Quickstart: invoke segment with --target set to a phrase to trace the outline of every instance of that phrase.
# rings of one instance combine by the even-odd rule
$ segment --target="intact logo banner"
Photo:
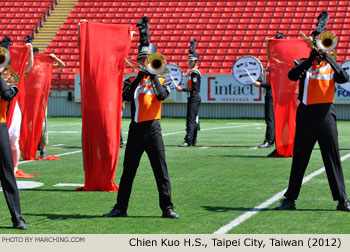
[[[264,103],[264,89],[255,87],[253,84],[248,85],[244,85],[240,84],[236,81],[232,75],[202,75],[201,84],[201,91],[200,89],[201,101],[203,103]],[[187,102],[187,92],[178,92],[173,89],[170,95],[166,101],[173,102]],[[182,87],[186,87],[186,77],[182,83]]]

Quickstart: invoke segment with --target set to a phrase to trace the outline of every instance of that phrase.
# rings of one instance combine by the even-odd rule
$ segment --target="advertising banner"
[[[203,103],[264,103],[264,89],[257,88],[253,84],[245,85],[240,84],[234,79],[233,75],[202,75],[200,96],[201,94],[202,102]],[[337,84],[335,94],[335,104],[350,104],[350,91],[346,90],[342,86]],[[187,94],[184,92],[178,92],[174,89],[172,89],[171,93],[165,102],[170,102],[183,103],[187,102]],[[75,101],[80,103],[80,75],[76,73],[75,84]],[[125,78],[128,78],[133,75],[127,74],[126,73]],[[186,77],[185,75],[182,82],[185,83]],[[182,84],[183,88],[186,85]]]

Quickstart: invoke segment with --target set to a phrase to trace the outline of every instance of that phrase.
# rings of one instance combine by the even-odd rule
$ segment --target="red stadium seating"
[[[315,29],[318,15],[324,10],[328,11],[330,18],[327,28],[335,32],[339,38],[338,62],[343,62],[347,57],[347,53],[350,48],[350,19],[346,14],[350,8],[347,1],[306,1],[302,0],[290,1],[238,1],[214,0],[202,1],[180,0],[176,1],[166,0],[157,1],[145,0],[80,0],[76,4],[45,52],[54,53],[66,62],[66,67],[63,74],[56,74],[57,78],[64,80],[59,83],[60,87],[72,88],[75,73],[79,72],[79,51],[77,41],[77,25],[81,19],[109,24],[130,24],[135,27],[139,18],[143,16],[148,16],[150,20],[150,38],[152,43],[156,44],[159,52],[163,53],[169,62],[175,63],[182,67],[187,68],[186,61],[191,39],[196,38],[198,42],[197,49],[200,54],[200,67],[202,73],[210,73],[231,74],[234,61],[241,56],[250,54],[259,58],[265,67],[267,63],[266,40],[275,36],[277,31],[282,32],[287,39],[301,38],[300,31],[309,34]],[[20,0],[12,1],[0,1],[0,17],[3,21],[0,27],[4,34],[10,34],[20,41],[25,34],[34,34],[55,4],[55,0],[29,1]],[[136,33],[129,56],[135,60],[139,37]],[[135,69],[127,68],[126,73],[135,73]],[[16,10],[15,14],[9,11]]]
[[[43,0],[31,1],[19,0],[13,1],[7,0],[9,1],[0,1],[0,13],[1,23],[0,30],[2,31],[2,35],[6,35],[10,36],[14,44],[18,43],[23,44],[25,35],[29,35],[34,36],[39,29],[41,24],[42,24],[56,4],[56,0]]]

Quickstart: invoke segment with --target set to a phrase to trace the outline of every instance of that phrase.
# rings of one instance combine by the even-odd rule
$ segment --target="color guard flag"
[[[10,65],[13,70],[18,74],[21,79],[21,81],[17,84],[18,90],[19,88],[19,93],[21,93],[22,80],[23,78],[25,67],[26,66],[29,54],[30,48],[30,47],[26,45],[24,46],[10,46],[9,50],[10,54],[11,63]],[[16,97],[14,97],[10,104],[7,114],[7,123],[9,129],[11,124],[15,105],[19,96],[18,94]]]
[[[18,101],[22,114],[22,121],[19,144],[20,144],[21,155],[24,160],[34,160],[36,156],[37,150],[41,135],[42,127],[46,111],[50,88],[53,64],[53,59],[45,54],[35,54],[33,67],[25,77],[19,93]]]
[[[310,46],[305,39],[272,39],[269,43],[270,76],[273,95],[274,110],[275,118],[275,139],[278,156],[289,157],[293,156],[293,151],[296,121],[296,112],[299,102],[297,98],[299,90],[299,82],[294,82],[288,79],[288,71],[294,67],[294,60],[304,58],[309,56],[311,50]]]
[[[91,22],[83,22],[80,26],[79,34],[80,48],[81,97],[82,117],[83,156],[85,176],[85,186],[76,190],[97,191],[117,191],[119,187],[115,184],[114,179],[118,161],[120,139],[122,100],[122,92],[124,76],[125,60],[130,50],[131,42],[131,25],[119,25],[103,24]]]

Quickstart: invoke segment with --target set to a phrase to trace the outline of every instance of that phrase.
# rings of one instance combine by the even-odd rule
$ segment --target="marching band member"
[[[272,147],[275,141],[275,121],[273,103],[273,95],[271,87],[270,78],[270,67],[265,68],[266,78],[265,82],[259,81],[259,80],[254,82],[253,84],[257,87],[266,89],[265,90],[265,94],[264,113],[265,121],[266,125],[265,138],[263,143],[258,146],[260,148],[267,148]],[[283,33],[278,32],[276,36],[274,37],[277,39],[282,39],[283,37]],[[277,154],[277,149],[276,152]]]
[[[336,113],[334,105],[335,82],[340,83],[344,83],[349,80],[349,76],[335,60],[326,53],[316,49],[312,49],[309,57],[301,62],[296,62],[296,66],[289,71],[288,76],[292,81],[299,81],[299,97],[300,103],[297,110],[295,139],[293,153],[293,158],[288,188],[280,205],[274,209],[279,210],[291,210],[296,209],[295,201],[298,197],[301,188],[303,177],[316,141],[319,143],[320,148],[328,180],[334,201],[338,201],[337,210],[344,211],[350,211],[350,202],[347,197],[345,189],[344,179],[339,152]],[[313,33],[313,44],[319,34],[326,30],[326,25],[328,21],[328,12],[323,12],[318,18],[317,28]]]
[[[8,85],[2,76],[0,74],[0,140],[0,179],[6,201],[11,215],[14,228],[24,230],[28,228],[25,222],[22,217],[21,211],[20,204],[19,194],[16,181],[14,175],[14,168],[10,142],[8,130],[6,120],[6,115],[9,102],[16,96],[18,92],[18,88],[13,85]],[[9,49],[10,44],[10,40],[5,37],[0,44],[3,48]],[[0,73],[3,73],[4,68],[1,68]]]
[[[197,131],[200,130],[198,115],[198,111],[201,101],[200,92],[201,78],[201,74],[198,69],[198,62],[199,54],[195,51],[195,47],[198,41],[194,39],[191,42],[187,63],[190,70],[188,74],[187,88],[182,88],[180,84],[176,88],[178,92],[187,92],[188,94],[187,112],[186,121],[186,135],[184,139],[184,143],[179,145],[179,147],[184,147],[195,146],[197,142]]]
[[[131,115],[132,120],[129,127],[129,131],[124,159],[123,172],[120,180],[119,189],[117,197],[117,203],[111,211],[103,216],[106,217],[127,217],[127,210],[133,182],[142,155],[145,150],[149,157],[158,188],[160,209],[163,211],[162,217],[169,218],[179,218],[179,216],[173,209],[173,204],[171,201],[171,186],[166,165],[164,145],[159,121],[161,117],[161,109],[162,101],[170,94],[170,89],[166,87],[165,78],[159,78],[155,75],[150,74],[140,70],[137,77],[130,81],[130,85],[124,85],[123,98],[126,101],[131,101]],[[152,53],[156,53],[156,47],[149,42],[148,18],[144,17],[139,20],[137,26],[140,32],[140,45],[138,48],[138,54],[137,58],[140,65],[147,66],[147,57]]]
[[[272,147],[275,141],[275,123],[273,105],[273,97],[272,93],[271,84],[269,78],[270,73],[269,72],[269,67],[265,69],[266,75],[266,80],[265,82],[261,81],[258,80],[253,83],[256,87],[263,88],[265,89],[265,94],[264,113],[266,126],[265,137],[264,142],[257,147],[262,148],[267,148]]]

